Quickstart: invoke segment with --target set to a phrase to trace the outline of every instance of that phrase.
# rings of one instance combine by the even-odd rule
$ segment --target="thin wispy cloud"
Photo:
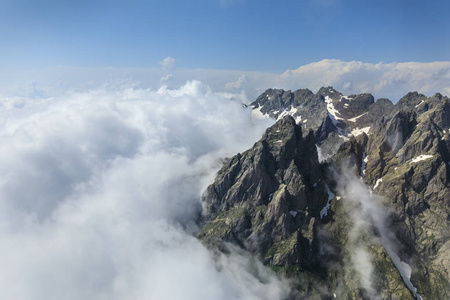
[[[169,56],[170,57],[167,57],[158,63],[161,65],[163,69],[172,70],[174,67],[175,69],[175,59]]]
[[[361,285],[369,295],[371,299],[382,299],[382,296],[376,291],[375,284],[377,278],[374,272],[375,268],[375,258],[368,249],[371,244],[381,244],[386,252],[401,275],[403,281],[417,299],[421,299],[411,281],[411,267],[399,258],[399,242],[394,234],[389,227],[389,209],[382,206],[382,197],[375,194],[358,178],[348,169],[344,168],[342,172],[339,176],[338,185],[338,190],[339,194],[343,195],[343,205],[352,223],[352,226],[348,234],[348,240],[347,249],[350,253],[350,265],[358,274],[359,280]],[[375,229],[378,234],[374,234]]]

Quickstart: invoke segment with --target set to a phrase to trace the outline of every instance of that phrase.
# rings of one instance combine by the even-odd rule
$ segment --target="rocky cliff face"
[[[251,149],[230,159],[220,171],[214,183],[208,187],[204,197],[208,213],[205,217],[205,225],[199,237],[209,244],[224,248],[224,242],[231,242],[239,245],[257,255],[267,264],[278,267],[295,269],[306,268],[314,264],[312,253],[315,249],[316,221],[319,217],[321,208],[326,205],[328,197],[320,165],[317,158],[315,142],[312,132],[303,137],[301,127],[297,125],[292,117],[287,116],[268,129],[261,140],[256,143]]]
[[[288,91],[269,89],[251,104],[255,117],[269,117],[278,120],[251,149],[228,160],[204,195],[205,211],[199,236],[207,245],[226,251],[228,243],[233,243],[251,252],[276,271],[296,280],[291,295],[293,299],[319,299],[336,297],[347,299],[415,299],[446,299],[450,297],[450,99],[439,94],[429,97],[411,92],[395,104],[386,99],[375,100],[370,94],[345,96],[329,87],[321,89],[315,94],[308,90]],[[366,267],[370,269],[365,273],[361,270]]]
[[[367,159],[366,180],[373,188],[375,192],[383,196],[384,206],[391,208],[392,229],[403,245],[404,256],[416,267],[411,277],[426,299],[444,299],[450,297],[450,251],[450,175],[449,154],[450,102],[448,98],[437,94],[430,98],[414,93],[406,95],[396,106],[398,110],[388,122],[386,130],[381,123],[370,137],[367,147]]]

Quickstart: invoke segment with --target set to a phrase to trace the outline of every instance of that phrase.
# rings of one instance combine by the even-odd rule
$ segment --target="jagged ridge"
[[[269,117],[280,120],[251,149],[230,159],[205,194],[206,212],[204,219],[205,224],[199,237],[209,244],[224,249],[223,242],[232,242],[252,252],[273,268],[291,276],[306,278],[307,283],[297,285],[298,296],[321,297],[321,293],[313,287],[319,282],[326,282],[330,293],[342,282],[349,287],[342,295],[348,298],[358,298],[367,296],[347,273],[329,265],[333,261],[344,266],[345,256],[345,237],[349,226],[344,220],[347,213],[327,185],[336,193],[335,180],[326,170],[338,170],[344,161],[376,192],[384,197],[384,205],[390,209],[390,226],[402,245],[400,256],[414,267],[411,280],[424,298],[443,299],[449,296],[450,240],[449,226],[450,182],[450,99],[439,94],[427,97],[416,92],[407,94],[395,105],[387,99],[374,100],[370,94],[345,96],[329,87],[322,88],[315,94],[308,90],[288,91],[269,89],[251,104],[255,117]],[[382,247],[372,244],[371,249],[380,279],[376,286],[383,294],[393,298],[414,298],[413,294],[405,286]],[[328,245],[332,251],[318,251],[318,247]],[[317,144],[322,164],[318,163],[315,143]],[[326,216],[320,211],[332,207]]]

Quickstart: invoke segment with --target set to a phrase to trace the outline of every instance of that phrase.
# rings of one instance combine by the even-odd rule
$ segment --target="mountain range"
[[[209,247],[225,253],[234,247],[245,249],[275,272],[291,281],[290,299],[450,299],[450,99],[438,93],[430,97],[414,92],[408,93],[395,104],[387,99],[375,100],[371,93],[345,96],[331,87],[323,87],[316,94],[306,88],[293,91],[269,88],[249,106],[253,118],[270,118],[277,120],[250,149],[227,159],[213,182],[203,194],[204,212],[199,221],[201,230],[197,236]]]

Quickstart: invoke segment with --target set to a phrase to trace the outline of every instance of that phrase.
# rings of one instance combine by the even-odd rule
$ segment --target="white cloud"
[[[219,158],[232,155],[247,148],[259,138],[267,124],[253,125],[248,112],[236,101],[230,101],[230,95],[215,93],[198,81],[189,82],[178,89],[164,89],[156,90],[137,88],[135,83],[126,80],[116,85],[109,84],[82,92],[67,93],[50,97],[36,99],[22,97],[23,107],[7,106],[8,99],[2,98],[0,138],[0,251],[0,298],[5,299],[218,299],[280,299],[288,289],[288,285],[255,261],[250,265],[245,253],[232,252],[230,256],[216,255],[207,250],[194,236],[196,219],[201,208],[200,193],[212,180],[219,166]]]
[[[412,91],[417,91],[429,96],[439,92],[445,95],[450,95],[450,62],[419,63],[415,62],[405,63],[374,64],[355,61],[347,62],[336,60],[323,60],[280,73],[198,69],[170,69],[171,78],[166,77],[168,68],[140,69],[134,68],[118,69],[114,68],[98,69],[63,67],[55,67],[42,70],[16,73],[12,72],[6,72],[0,73],[0,94],[4,98],[8,97],[9,102],[3,104],[9,106],[16,105],[20,106],[24,104],[21,99],[33,96],[37,99],[45,98],[46,95],[53,96],[91,89],[96,89],[100,86],[110,89],[119,89],[132,84],[137,88],[149,88],[156,89],[170,82],[170,87],[178,88],[184,85],[189,80],[196,79],[208,85],[215,92],[226,92],[245,93],[247,99],[252,102],[263,92],[269,88],[279,88],[295,90],[301,88],[308,88],[315,92],[321,87],[330,85],[347,95],[366,92],[371,93],[377,98],[389,98],[395,103],[403,96]]]
[[[160,79],[160,85],[163,85],[161,86],[165,85],[167,86],[172,78],[173,78],[173,75],[171,74],[169,74],[165,76]]]
[[[165,69],[173,69],[175,66],[175,59],[171,57],[166,57],[166,58],[158,63]]]
[[[247,76],[245,75],[241,75],[236,81],[227,83],[226,82],[225,87],[226,89],[234,91],[235,90],[239,90],[243,89],[244,85],[248,80]]]
[[[345,94],[361,93],[365,92],[372,93],[377,98],[388,98],[396,102],[407,93],[413,91],[417,91],[430,96],[437,92],[450,95],[450,62],[419,63],[415,62],[404,63],[374,64],[355,61],[349,62],[345,62],[338,60],[322,60],[322,61],[302,66],[294,70],[289,70],[285,72],[278,77],[278,85],[287,88],[293,88],[300,83],[313,90],[317,90],[322,86],[330,85]]]

